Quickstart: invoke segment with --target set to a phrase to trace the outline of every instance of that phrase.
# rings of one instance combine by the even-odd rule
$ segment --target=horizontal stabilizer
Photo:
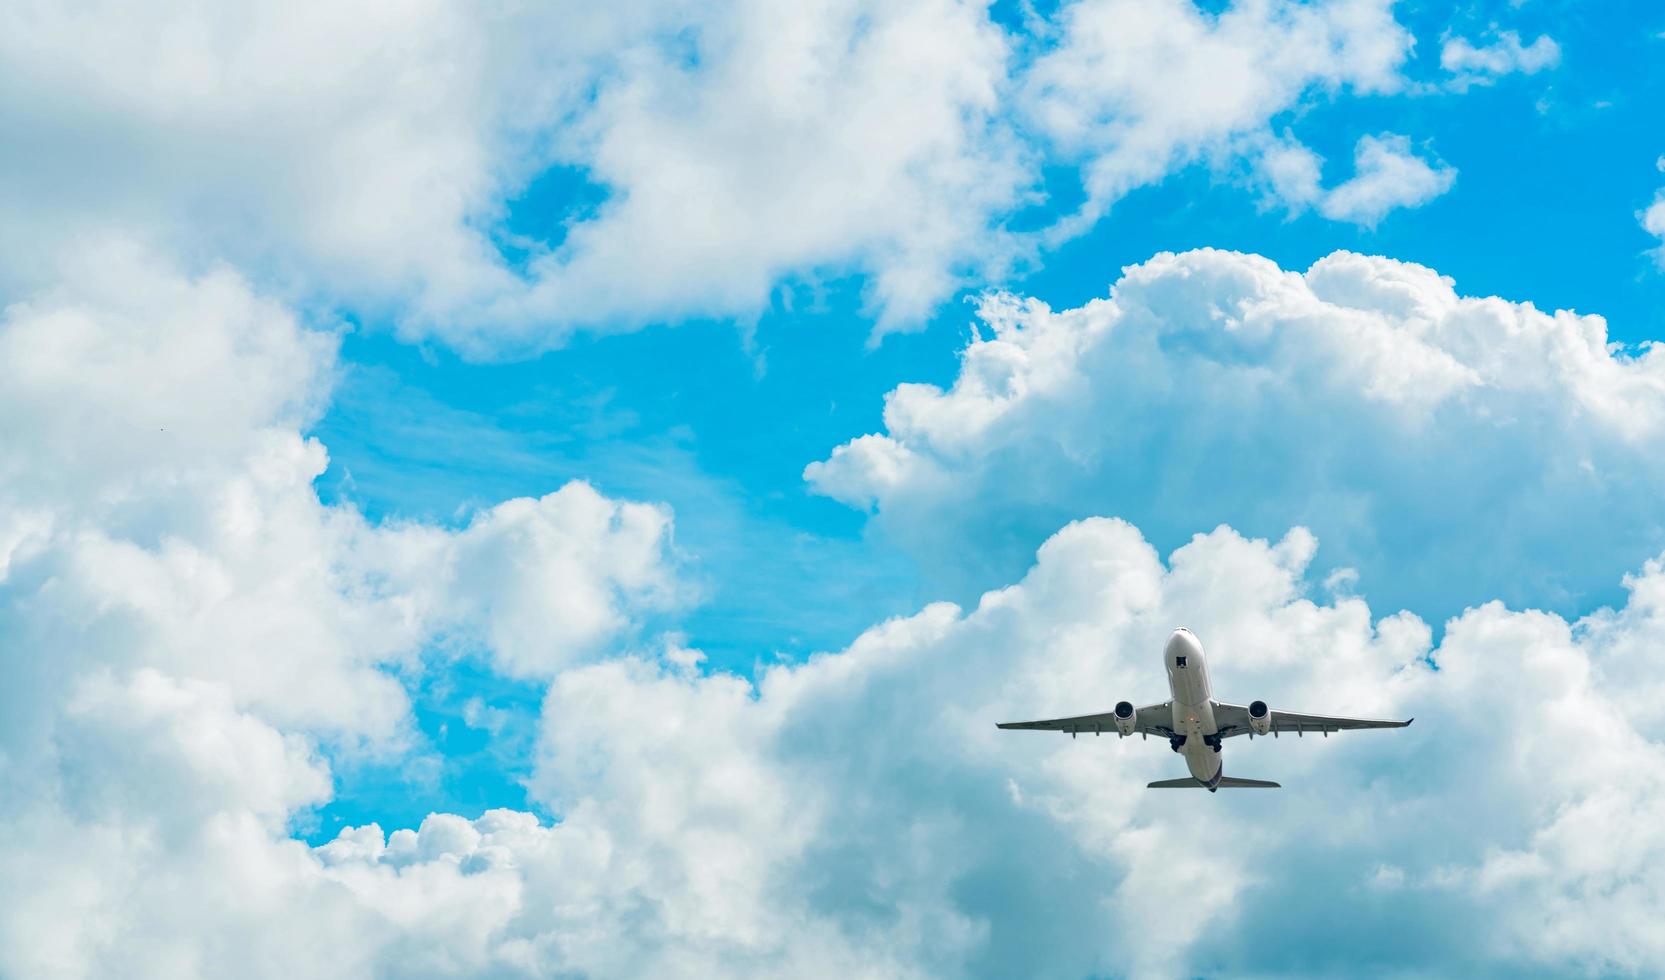
[[[1222,777],[1215,788],[1281,788],[1277,782],[1233,777]],[[1156,781],[1148,784],[1146,788],[1208,788],[1207,784],[1193,778],[1182,778]]]

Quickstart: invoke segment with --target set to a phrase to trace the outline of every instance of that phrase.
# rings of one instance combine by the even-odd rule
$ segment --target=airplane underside
[[[1168,677],[1171,700],[1137,708],[1131,701],[1119,701],[1111,712],[1025,722],[999,723],[998,728],[1060,731],[1073,737],[1082,733],[1166,737],[1174,753],[1184,756],[1190,776],[1151,782],[1147,788],[1203,788],[1215,793],[1220,788],[1280,788],[1277,782],[1225,776],[1221,759],[1222,743],[1226,737],[1245,735],[1249,738],[1293,733],[1297,738],[1313,732],[1324,735],[1350,729],[1406,728],[1414,719],[1399,721],[1330,716],[1272,709],[1262,700],[1243,705],[1214,700],[1202,645],[1190,631],[1182,627],[1174,630],[1163,652],[1163,663]]]
[[[1147,788],[1203,788],[1213,792],[1221,788],[1281,788],[1277,782],[1224,776],[1221,754],[1221,739],[1219,734],[1198,736],[1195,742],[1185,736],[1176,736],[1170,740],[1175,752],[1184,755],[1192,776],[1183,778],[1157,781],[1147,784]],[[1206,778],[1201,773],[1210,773]]]

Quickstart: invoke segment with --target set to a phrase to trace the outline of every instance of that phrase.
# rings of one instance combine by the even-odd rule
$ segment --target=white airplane
[[[1414,720],[1390,721],[1343,718],[1270,710],[1264,701],[1253,701],[1246,707],[1213,700],[1202,645],[1188,629],[1178,628],[1170,636],[1163,654],[1173,700],[1137,708],[1125,700],[1108,713],[1038,721],[997,724],[997,728],[1061,731],[1070,733],[1115,731],[1120,737],[1155,734],[1168,739],[1174,752],[1184,755],[1191,777],[1150,782],[1148,788],[1207,788],[1211,793],[1222,787],[1279,788],[1276,782],[1224,776],[1220,754],[1223,739],[1239,734],[1275,736],[1288,730],[1302,737],[1306,731],[1328,733],[1339,730],[1407,727]]]

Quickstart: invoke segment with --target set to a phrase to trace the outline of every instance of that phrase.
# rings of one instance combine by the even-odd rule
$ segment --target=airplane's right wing
[[[1403,721],[1364,719],[1318,715],[1275,710],[1270,710],[1269,733],[1288,733],[1300,735],[1307,733],[1326,734],[1343,730],[1401,728],[1408,726],[1414,719]],[[1214,708],[1214,716],[1221,738],[1250,733],[1251,729],[1249,709],[1245,706],[1216,702]]]
[[[1071,733],[1097,733],[1108,734],[1117,732],[1115,713],[1111,712],[1055,719],[997,724],[997,728],[1009,730],[1040,730],[1059,731]],[[1174,735],[1171,729],[1172,716],[1171,701],[1136,708],[1134,732],[1170,738]]]

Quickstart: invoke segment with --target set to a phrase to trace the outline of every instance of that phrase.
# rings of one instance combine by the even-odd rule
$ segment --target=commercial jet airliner
[[[1170,636],[1163,655],[1172,697],[1170,701],[1136,708],[1128,701],[1117,703],[1112,712],[1049,720],[998,724],[998,728],[1061,731],[1071,733],[1115,731],[1119,736],[1154,734],[1168,739],[1174,752],[1184,755],[1191,777],[1150,782],[1147,788],[1207,788],[1211,793],[1220,788],[1278,788],[1275,782],[1224,776],[1221,749],[1223,739],[1241,734],[1278,736],[1282,733],[1328,733],[1340,730],[1407,727],[1414,720],[1388,721],[1333,717],[1272,710],[1262,701],[1253,701],[1246,707],[1213,700],[1202,645],[1188,629],[1178,628]]]

